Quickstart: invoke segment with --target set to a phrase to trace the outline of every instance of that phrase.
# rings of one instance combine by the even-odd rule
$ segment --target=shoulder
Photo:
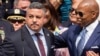
[[[81,29],[82,28],[78,25],[72,25],[69,27],[69,31],[73,31]]]
[[[1,18],[0,21],[1,24],[5,24],[10,25],[8,24],[12,25],[6,20]]]
[[[52,38],[54,38],[55,37],[53,33],[49,30],[45,28],[43,28],[43,30],[44,34],[48,36],[48,35]]]
[[[46,33],[54,34],[51,32],[51,31],[46,28],[43,28],[43,32]]]
[[[20,39],[21,35],[21,30],[20,30],[13,32],[8,36],[7,35],[6,39],[9,39],[13,41]]]
[[[79,26],[77,25],[73,25],[69,27],[68,30],[67,30],[60,35],[60,36],[64,37],[75,34],[77,34],[83,29]]]

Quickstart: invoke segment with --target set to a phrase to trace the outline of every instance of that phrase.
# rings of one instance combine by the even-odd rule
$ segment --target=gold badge
[[[20,10],[19,9],[15,9],[14,12],[16,14],[20,14]]]
[[[8,0],[6,0],[6,3],[8,3]]]

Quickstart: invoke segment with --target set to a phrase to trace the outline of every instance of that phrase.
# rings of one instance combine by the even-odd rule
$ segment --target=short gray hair
[[[42,3],[38,2],[32,2],[29,7],[29,9],[35,9],[33,8],[38,9],[42,9],[46,14],[46,9],[44,5]]]
[[[19,1],[20,0],[14,0],[14,6],[18,6],[17,5]]]

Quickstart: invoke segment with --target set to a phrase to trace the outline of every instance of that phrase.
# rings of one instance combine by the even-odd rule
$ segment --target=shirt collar
[[[99,22],[98,19],[93,22],[93,23],[86,27],[86,30],[89,31],[93,31],[95,29]]]
[[[33,35],[37,32],[31,30],[27,25],[25,25],[31,35]],[[37,33],[41,33],[39,34],[43,35],[43,29],[42,29]]]

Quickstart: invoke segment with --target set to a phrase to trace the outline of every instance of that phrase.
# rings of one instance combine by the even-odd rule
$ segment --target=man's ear
[[[92,18],[93,18],[97,17],[97,13],[98,15],[97,11],[92,11]]]

